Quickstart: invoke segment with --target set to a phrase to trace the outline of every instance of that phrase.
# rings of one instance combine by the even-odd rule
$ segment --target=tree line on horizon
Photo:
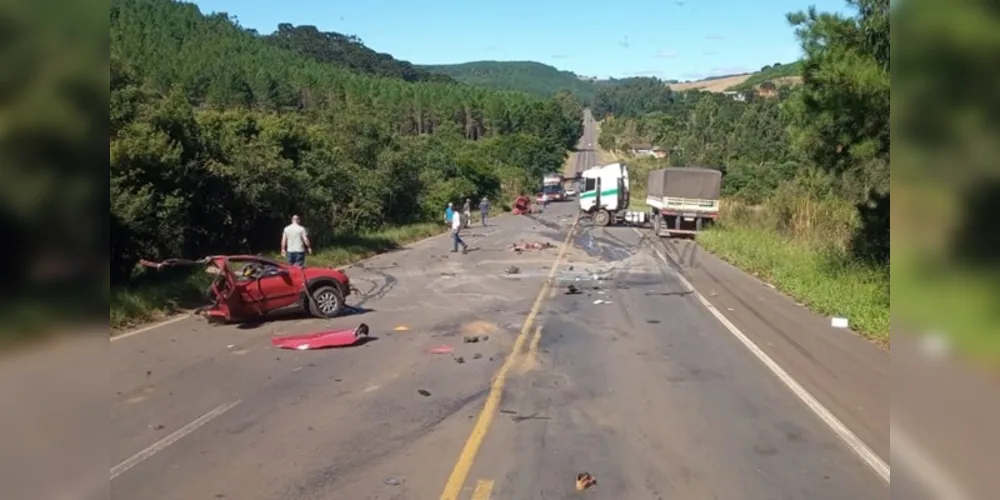
[[[559,167],[582,131],[582,105],[569,93],[547,99],[520,92],[498,91],[444,81],[361,48],[360,40],[342,40],[314,29],[284,25],[275,35],[263,36],[239,26],[226,14],[203,15],[196,5],[165,0],[111,0],[110,207],[112,282],[128,281],[139,258],[196,257],[204,254],[269,250],[292,212],[306,220],[319,246],[337,234],[365,232],[392,225],[437,219],[445,203],[467,197],[509,198],[536,184],[543,173]],[[354,52],[343,51],[346,42]]]

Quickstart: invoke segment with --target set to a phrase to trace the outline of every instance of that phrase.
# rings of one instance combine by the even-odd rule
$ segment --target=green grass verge
[[[147,273],[130,286],[112,288],[110,303],[110,325],[112,331],[159,319],[200,305],[204,302],[206,290],[211,280],[207,273],[177,270],[181,273],[169,273],[165,271],[154,273]],[[344,235],[325,248],[306,258],[310,266],[342,266],[365,258],[396,249],[424,238],[443,233],[447,228],[443,223],[423,223],[391,228],[367,234]]]
[[[1000,332],[996,325],[1000,324],[1000,281],[994,273],[962,269],[934,259],[920,258],[916,253],[907,249],[894,251],[891,278],[895,316],[906,324],[906,329],[912,333],[921,334],[933,333],[947,336],[957,351],[972,360],[982,362],[995,368],[1000,368]]]
[[[697,236],[699,244],[737,267],[755,274],[816,312],[831,316],[848,317],[852,329],[867,337],[886,344],[890,335],[890,297],[889,272],[849,262],[841,253],[832,248],[790,241],[775,231],[730,225],[707,230]]]

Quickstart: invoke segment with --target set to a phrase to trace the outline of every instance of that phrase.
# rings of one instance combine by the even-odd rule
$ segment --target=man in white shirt
[[[284,228],[281,243],[281,255],[287,257],[289,263],[301,267],[305,267],[305,258],[306,252],[312,253],[311,245],[306,228],[300,225],[300,219],[298,215],[293,215],[291,224]]]
[[[453,241],[453,253],[458,251],[459,246],[461,246],[463,254],[467,252],[468,248],[467,244],[462,240],[459,233],[463,225],[463,218],[461,214],[457,212],[454,212],[451,217],[451,233]]]

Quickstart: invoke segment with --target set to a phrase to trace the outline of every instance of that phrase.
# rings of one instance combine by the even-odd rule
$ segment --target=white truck
[[[590,168],[582,172],[579,177],[580,189],[577,197],[580,209],[583,213],[590,214],[596,226],[605,226],[622,223],[637,225],[646,224],[648,213],[628,211],[630,200],[630,187],[628,167],[623,163],[613,163],[608,165]]]
[[[722,173],[718,170],[692,167],[672,167],[651,171],[648,176],[646,204],[650,207],[650,217],[654,232],[659,236],[670,236],[684,234],[693,235],[718,219]]]

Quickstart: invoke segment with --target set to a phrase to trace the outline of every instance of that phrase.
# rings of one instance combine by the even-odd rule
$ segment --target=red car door
[[[267,311],[272,311],[290,306],[296,304],[299,299],[299,288],[291,274],[300,270],[289,270],[281,267],[280,269],[269,273],[257,280],[258,284],[258,289],[263,301],[265,307]]]

